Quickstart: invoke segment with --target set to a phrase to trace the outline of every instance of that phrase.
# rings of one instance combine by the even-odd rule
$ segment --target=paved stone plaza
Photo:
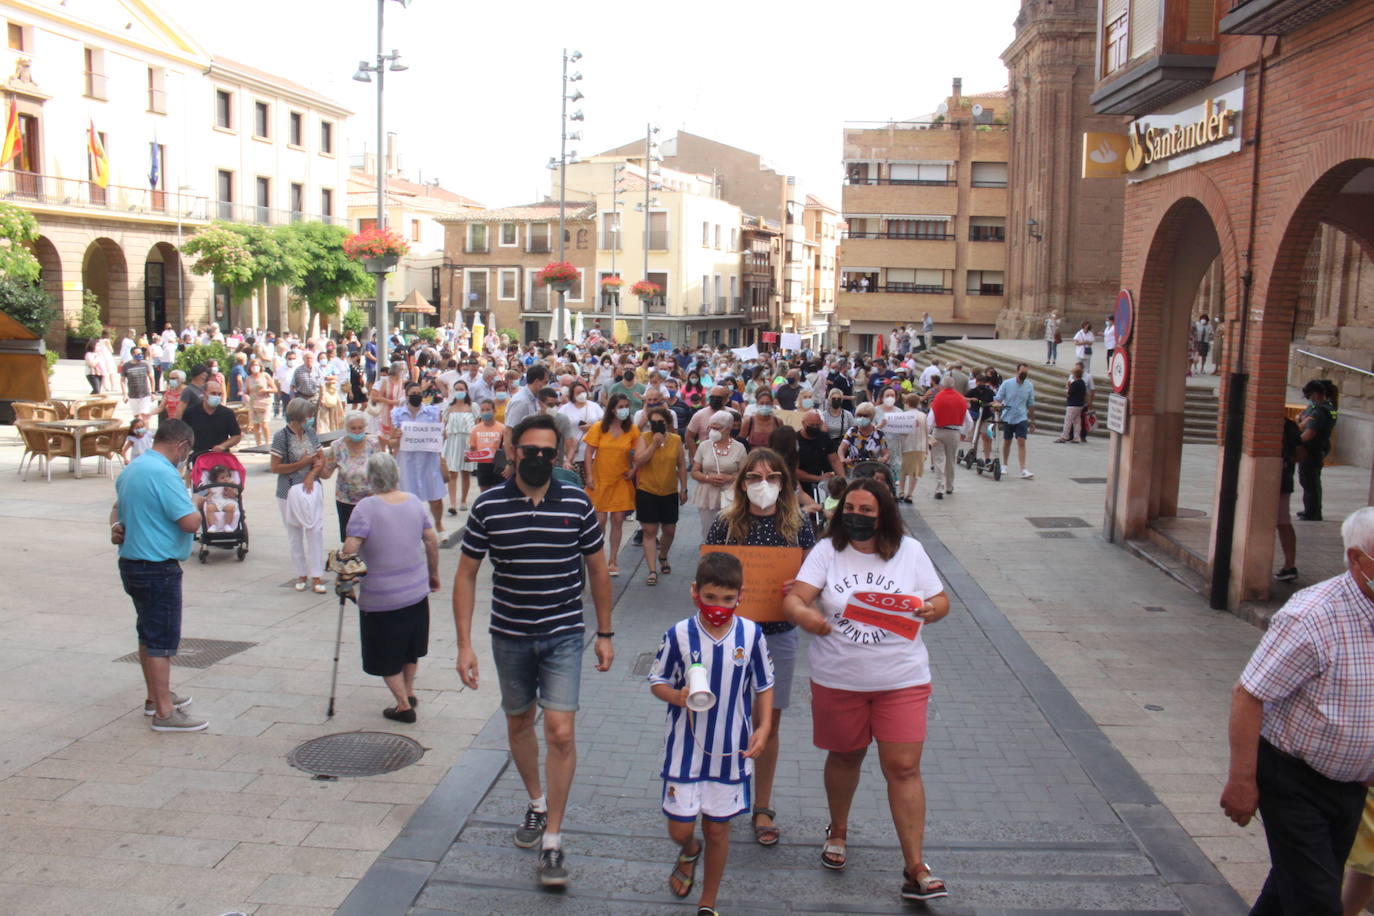
[[[431,653],[421,667],[419,724],[398,727],[380,717],[387,692],[358,669],[356,622],[345,625],[338,716],[324,721],[337,603],[329,596],[295,594],[265,458],[247,456],[252,551],[241,565],[226,551],[186,567],[186,636],[256,643],[206,668],[175,667],[174,684],[212,724],[205,734],[164,736],[147,730],[138,667],[116,659],[134,650],[131,608],[120,587],[105,521],[114,488],[90,463],[78,482],[59,461],[51,483],[14,474],[20,452],[11,428],[0,428],[0,542],[6,561],[0,654],[0,912],[54,914],[323,914],[383,892],[397,907],[352,912],[538,912],[681,912],[665,889],[672,856],[658,809],[657,761],[663,711],[633,667],[670,622],[687,613],[686,583],[698,535],[693,517],[684,519],[673,575],[646,589],[628,544],[617,589],[618,659],[610,673],[585,672],[580,765],[568,831],[573,887],[563,898],[536,892],[532,855],[510,846],[509,831],[523,804],[506,756],[494,685],[467,692],[452,671],[454,645],[444,593],[434,602]],[[929,634],[936,680],[928,752],[929,860],[954,893],[931,912],[1091,911],[1236,912],[1256,893],[1268,863],[1261,828],[1231,825],[1216,806],[1225,770],[1228,691],[1260,632],[1234,616],[1210,611],[1195,593],[1099,537],[1103,487],[1073,480],[1105,475],[1106,445],[1054,446],[1041,435],[1030,442],[1035,481],[992,481],[960,470],[953,499],[935,502],[926,479],[908,523],[929,548],[955,600],[952,615]],[[816,861],[825,820],[819,753],[810,746],[804,673],[799,671],[793,709],[785,717],[776,804],[785,837],[777,849],[757,848],[741,822],[722,896],[725,911],[898,912],[899,862],[875,765],[856,796],[855,849],[845,874],[825,873]],[[383,776],[322,783],[290,767],[285,755],[302,740],[354,729],[406,732],[429,749],[417,765]],[[1340,517],[1361,504],[1367,471],[1328,469],[1329,522],[1299,526],[1302,585],[1340,561],[1331,552]],[[1184,503],[1207,508],[1216,450],[1186,446]],[[1045,539],[1027,517],[1083,518],[1068,538]],[[79,393],[79,369],[63,363],[54,394]],[[491,672],[480,603],[475,635],[485,672]],[[445,549],[440,571],[450,581],[458,551]]]

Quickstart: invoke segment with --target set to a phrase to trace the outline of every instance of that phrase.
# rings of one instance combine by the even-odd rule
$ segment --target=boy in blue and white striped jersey
[[[653,695],[669,704],[662,776],[664,780],[663,806],[670,838],[682,847],[669,881],[674,895],[685,898],[694,884],[696,864],[705,848],[706,860],[697,916],[716,916],[714,905],[728,854],[730,820],[750,809],[749,779],[753,761],[764,749],[771,724],[773,669],[762,630],[757,623],[734,615],[743,585],[743,568],[737,556],[715,551],[702,555],[691,590],[698,612],[667,630],[649,675]],[[696,711],[688,707],[688,668],[702,664],[715,702],[708,710]],[[704,842],[695,838],[695,823],[700,814]]]

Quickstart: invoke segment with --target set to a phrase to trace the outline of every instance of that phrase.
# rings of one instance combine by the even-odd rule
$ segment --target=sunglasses
[[[752,484],[765,482],[776,484],[780,484],[782,480],[782,474],[774,472],[765,475],[751,472],[746,474],[744,478],[746,484]]]
[[[555,460],[557,456],[557,449],[553,447],[540,447],[527,445],[519,447],[524,458],[529,459],[542,458],[551,461]]]

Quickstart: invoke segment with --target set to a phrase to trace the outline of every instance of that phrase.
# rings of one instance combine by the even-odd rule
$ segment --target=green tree
[[[80,317],[74,329],[74,336],[88,340],[100,338],[104,330],[101,318],[101,307],[98,295],[92,289],[84,289]]]
[[[351,331],[357,336],[362,337],[367,328],[367,316],[363,310],[359,308],[352,308],[344,314],[341,320],[342,327],[345,332]]]
[[[225,344],[215,341],[205,344],[195,344],[189,345],[176,354],[174,361],[174,368],[189,372],[190,368],[198,364],[208,364],[212,358],[217,361],[220,371],[225,374],[227,378],[229,368],[233,365],[232,355]]]
[[[36,335],[44,336],[60,312],[46,291],[40,286],[30,281],[16,280],[6,276],[0,278],[0,309]]]
[[[338,311],[340,298],[364,296],[373,289],[375,281],[359,262],[350,259],[344,254],[343,241],[349,234],[343,227],[319,222],[304,222],[282,227],[282,245],[287,251],[287,257],[299,264],[294,278],[285,281],[312,312],[322,315],[335,315]]]
[[[217,284],[227,287],[234,301],[240,300],[250,294],[260,281],[260,269],[244,235],[233,225],[217,223],[198,233],[182,245],[182,252],[197,258],[191,269],[196,275],[211,275]]]
[[[39,237],[37,221],[31,213],[14,205],[0,203],[0,278],[24,282],[33,282],[39,278],[41,269],[38,261],[28,246]]]

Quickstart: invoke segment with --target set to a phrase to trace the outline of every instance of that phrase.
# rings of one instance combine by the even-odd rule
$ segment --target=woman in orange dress
[[[632,464],[633,451],[640,433],[630,420],[630,400],[625,394],[611,396],[601,422],[587,430],[583,441],[586,447],[586,489],[592,500],[599,524],[605,534],[608,518],[610,523],[608,568],[611,576],[619,576],[618,558],[625,515],[635,507],[635,488]]]

